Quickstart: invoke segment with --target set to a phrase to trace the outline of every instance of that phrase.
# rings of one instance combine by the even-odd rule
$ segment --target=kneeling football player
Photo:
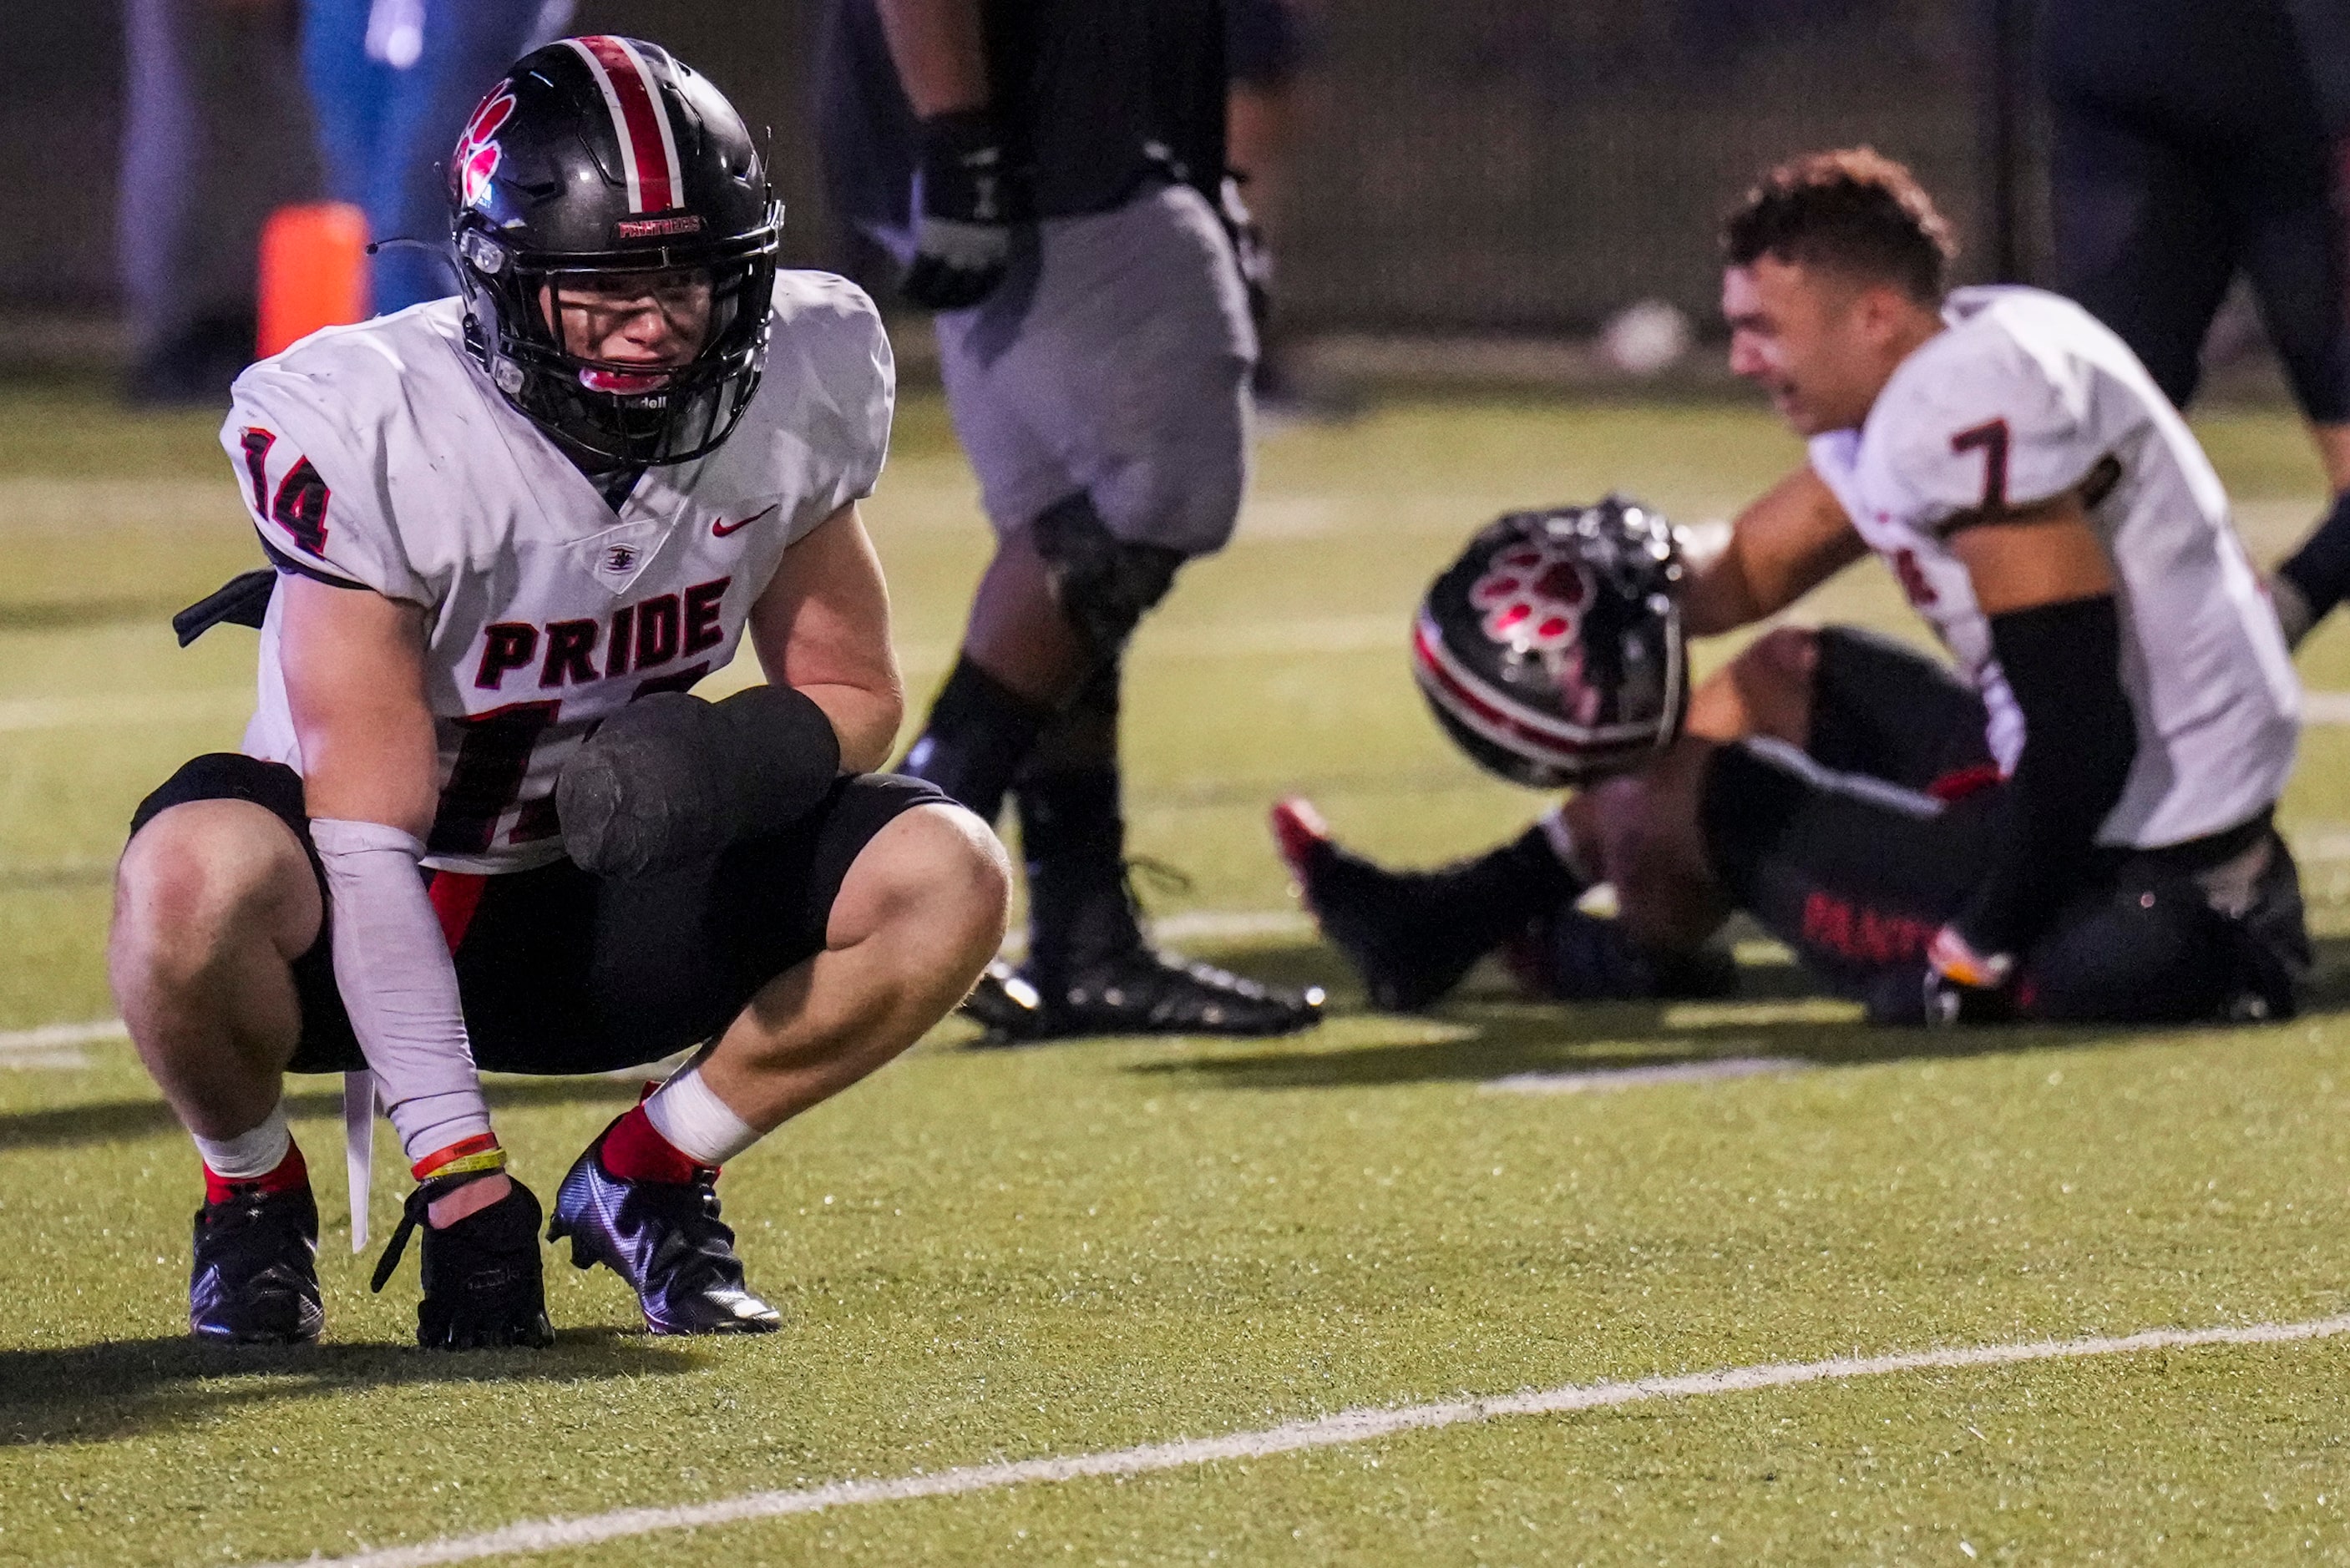
[[[1809,447],[1809,462],[1739,515],[1720,555],[1686,566],[1623,504],[1504,520],[1432,594],[1417,648],[1423,688],[1471,752],[1526,782],[1590,783],[1514,843],[1434,872],[1391,873],[1339,847],[1305,802],[1276,807],[1274,829],[1312,908],[1385,1007],[1424,1006],[1505,943],[1540,991],[1565,999],[1702,993],[1722,985],[1726,959],[1707,947],[1730,910],[1743,909],[1878,1021],[2173,1020],[2288,1016],[2310,958],[2295,869],[2271,817],[2295,756],[2299,692],[2277,625],[2232,528],[2222,486],[2186,426],[2121,340],[2069,301],[2026,287],[1945,288],[1947,229],[1906,169],[1865,151],[1811,155],[1772,171],[1726,224],[1724,295],[1734,369],[1760,384]],[[1957,670],[1852,628],[1770,630],[1681,702],[1653,673],[1687,634],[1719,634],[1763,620],[1873,550],[1951,653]],[[1575,909],[1580,893],[1611,883],[1620,914],[1604,921]]]
[[[857,508],[882,466],[893,400],[891,355],[870,302],[837,277],[776,271],[780,213],[742,120],[710,83],[649,43],[593,36],[525,56],[483,103],[451,161],[452,225],[464,295],[313,337],[242,377],[223,437],[272,563],[182,618],[183,638],[225,618],[261,624],[260,704],[242,753],[195,759],[140,805],[120,872],[110,973],[139,1052],[203,1154],[207,1197],[196,1218],[190,1319],[196,1334],[230,1341],[307,1341],[321,1331],[315,1202],[281,1103],[283,1073],[369,1069],[418,1181],[377,1283],[421,1225],[422,1345],[546,1344],[537,1199],[507,1168],[475,1072],[596,1073],[702,1045],[691,1064],[602,1133],[559,1184],[548,1233],[629,1281],[655,1333],[763,1332],[778,1315],[748,1288],[712,1186],[720,1167],[767,1132],[896,1055],[962,999],[1002,935],[1008,868],[986,827],[925,784],[869,773],[885,760],[902,711],[883,583]],[[745,631],[769,681],[712,705],[688,690],[730,660]]]

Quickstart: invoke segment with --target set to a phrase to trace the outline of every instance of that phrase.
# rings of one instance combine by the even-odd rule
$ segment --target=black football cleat
[[[1537,919],[1502,950],[1504,962],[1522,988],[1538,998],[1565,1002],[1664,1000],[1718,1000],[1736,994],[1740,981],[1734,956],[1719,945],[1709,945],[1691,954],[1661,954],[1646,951],[1629,940],[1619,922],[1565,906]]]
[[[546,1236],[550,1242],[569,1237],[573,1266],[585,1270],[600,1262],[626,1280],[637,1292],[648,1327],[655,1334],[764,1334],[779,1329],[782,1316],[775,1307],[748,1290],[732,1230],[721,1220],[713,1170],[703,1170],[687,1183],[628,1180],[610,1175],[600,1160],[601,1135],[577,1160],[560,1186]]]
[[[1387,1012],[1413,1012],[1428,1007],[1452,990],[1494,943],[1482,921],[1457,909],[1449,871],[1404,872],[1389,871],[1338,846],[1311,803],[1291,798],[1274,806],[1270,822],[1276,844],[1322,933],[1356,968],[1374,1005]]]
[[[1211,966],[1139,946],[1118,954],[1046,979],[1032,964],[1014,970],[1000,961],[991,964],[962,1010],[989,1029],[989,1044],[1010,1045],[1079,1037],[1131,1034],[1206,1034],[1242,1037],[1276,1036],[1311,1027],[1321,1020],[1325,998],[1319,986],[1291,993]]]
[[[546,1348],[555,1342],[545,1305],[543,1262],[536,1234],[542,1208],[532,1190],[511,1177],[512,1190],[501,1199],[442,1229],[432,1228],[427,1216],[431,1201],[452,1189],[452,1183],[428,1180],[409,1194],[402,1218],[374,1272],[371,1287],[379,1293],[389,1281],[411,1233],[421,1231],[420,1272],[422,1293],[418,1308],[418,1344],[425,1349]]]
[[[323,1306],[315,1260],[319,1220],[311,1189],[307,1185],[267,1194],[256,1185],[238,1186],[225,1200],[206,1203],[194,1216],[189,1324],[196,1337],[219,1343],[278,1345],[314,1343],[323,1329]]]

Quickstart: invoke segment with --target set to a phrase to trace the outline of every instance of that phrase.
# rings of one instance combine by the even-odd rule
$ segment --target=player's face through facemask
[[[566,353],[581,361],[579,383],[589,389],[626,396],[657,390],[671,380],[667,372],[691,363],[708,341],[712,327],[713,291],[711,275],[703,268],[639,274],[555,277],[540,289],[540,308]]]
[[[1768,393],[1778,414],[1803,437],[1860,425],[1898,360],[1871,328],[1868,288],[1835,273],[1786,263],[1766,254],[1750,266],[1731,266],[1724,273],[1722,310],[1731,332],[1730,364],[1733,373],[1753,381]]]

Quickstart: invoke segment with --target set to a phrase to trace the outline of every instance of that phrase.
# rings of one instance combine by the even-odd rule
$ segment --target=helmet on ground
[[[524,56],[479,104],[451,158],[448,173],[452,237],[467,315],[467,343],[504,398],[570,449],[619,464],[671,464],[707,454],[732,432],[756,389],[764,356],[783,213],[742,119],[713,85],[652,43],[602,35],[563,39]],[[641,365],[572,354],[556,327],[566,290],[626,280],[696,289],[708,280],[709,319],[697,356],[685,366],[650,376]]]
[[[1675,740],[1684,721],[1689,686],[1679,593],[1684,569],[1671,527],[1660,514],[1613,495],[1598,504],[1507,514],[1478,534],[1461,556],[1432,583],[1417,618],[1412,644],[1417,681],[1449,735],[1481,766],[1514,783],[1543,789],[1586,784],[1637,766]]]

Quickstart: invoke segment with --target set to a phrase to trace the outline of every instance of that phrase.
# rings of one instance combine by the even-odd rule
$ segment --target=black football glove
[[[916,216],[916,254],[900,285],[900,294],[910,303],[930,310],[954,310],[977,305],[1002,282],[1010,265],[1011,227],[1009,192],[1000,130],[992,114],[982,109],[937,115],[920,121],[919,158],[920,209]]]
[[[2018,1016],[2013,990],[2014,961],[2011,954],[1980,955],[1953,927],[1943,927],[1928,948],[1928,968],[1924,981],[1925,1021],[1930,1028],[2009,1023]]]
[[[1242,177],[1228,173],[1221,185],[1220,215],[1234,250],[1238,269],[1246,289],[1249,312],[1261,344],[1268,327],[1273,302],[1274,254],[1243,196]]]
[[[425,1349],[466,1349],[515,1346],[545,1349],[555,1342],[545,1304],[542,1258],[537,1233],[542,1217],[540,1202],[526,1186],[515,1179],[508,1195],[441,1230],[429,1225],[429,1204],[481,1175],[424,1180],[408,1197],[401,1220],[374,1272],[371,1287],[380,1293],[390,1278],[411,1233],[421,1228],[418,1343]]]
[[[839,774],[840,754],[837,734],[820,705],[790,687],[755,686],[712,703],[691,693],[661,692],[634,701],[603,722],[565,763],[556,781],[556,805],[567,853],[580,867],[602,877],[635,877],[690,865],[749,838],[783,830],[822,801]]]

